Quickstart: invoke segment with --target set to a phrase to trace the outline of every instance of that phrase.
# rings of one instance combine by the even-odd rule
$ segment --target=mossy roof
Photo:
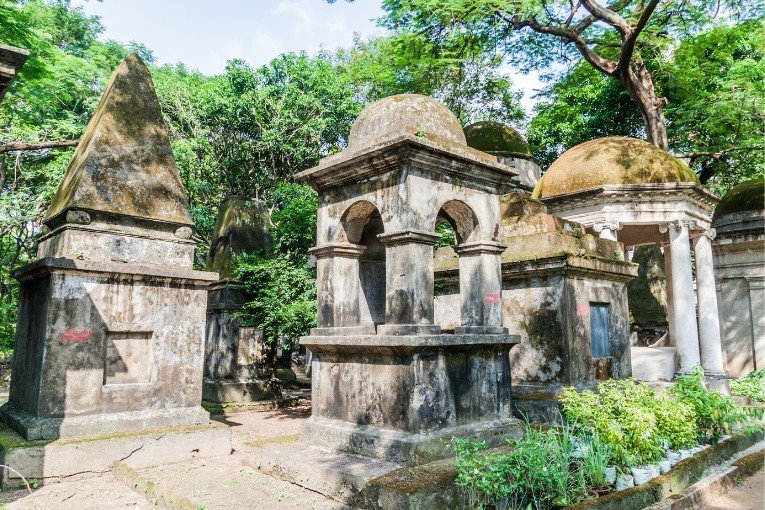
[[[167,130],[148,68],[135,53],[124,59],[114,72],[84,133],[46,214],[46,221],[71,209],[91,210],[186,225],[192,224],[187,202],[187,196],[176,165]]]
[[[529,145],[523,136],[516,130],[511,127],[501,123],[493,121],[480,121],[469,125],[464,128],[467,145],[478,150],[494,154],[497,153],[520,154],[530,156],[532,155]]]
[[[690,183],[700,184],[695,172],[684,163],[667,152],[646,141],[627,137],[606,137],[590,141],[576,146],[568,150],[550,166],[538,183],[532,194],[532,198],[543,198],[590,189],[605,185],[691,182]]]
[[[735,186],[725,194],[716,208],[714,213],[714,217],[719,217],[724,215],[748,211],[760,211],[765,209],[765,179],[761,178],[743,182]]]

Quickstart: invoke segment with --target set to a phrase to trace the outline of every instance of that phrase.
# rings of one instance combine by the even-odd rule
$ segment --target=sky
[[[358,0],[351,2],[339,0],[332,5],[323,0],[139,0],[74,0],[72,4],[83,8],[87,14],[100,16],[105,29],[103,38],[126,42],[135,41],[144,44],[152,50],[159,64],[181,62],[206,74],[222,73],[227,61],[234,58],[242,58],[255,67],[261,65],[282,53],[306,50],[310,55],[322,49],[332,50],[351,45],[355,33],[365,38],[377,34],[383,34],[384,30],[376,26],[374,19],[382,16],[379,0]],[[526,76],[511,72],[516,87],[524,92],[523,105],[528,114],[535,101],[531,97],[542,85],[536,75]]]

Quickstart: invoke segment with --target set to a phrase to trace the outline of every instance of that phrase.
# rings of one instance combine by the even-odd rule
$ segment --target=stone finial
[[[264,252],[270,250],[273,241],[269,231],[269,211],[265,204],[259,201],[245,199],[238,197],[229,197],[220,205],[207,262],[207,270],[219,272],[221,280],[233,278],[234,268],[237,260],[243,253]]]
[[[149,70],[137,54],[132,54],[123,60],[114,72],[86,129],[46,215],[45,222],[52,226],[65,222],[68,210],[84,210],[112,217],[117,215],[182,225],[192,225],[186,194],[174,159],[169,137]]]

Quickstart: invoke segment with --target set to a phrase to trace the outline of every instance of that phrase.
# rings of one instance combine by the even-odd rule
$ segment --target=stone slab
[[[506,438],[517,438],[522,435],[523,427],[521,420],[513,418],[500,419],[450,427],[427,433],[414,434],[370,426],[352,424],[340,421],[312,416],[303,425],[301,439],[307,443],[319,445],[340,451],[384,459],[407,465],[420,465],[453,456],[453,449],[450,442],[453,437],[463,437],[485,442],[490,446],[496,446],[504,443]]]
[[[18,473],[25,477],[40,480],[57,479],[83,473],[101,473],[111,470],[113,462],[119,460],[135,468],[154,466],[167,463],[182,462],[193,458],[226,455],[231,454],[231,432],[229,426],[216,422],[205,425],[148,430],[136,433],[105,435],[82,439],[70,439],[50,441],[27,441],[6,426],[0,426],[0,463],[12,467],[17,473],[6,470],[3,477],[3,484],[19,477]]]
[[[632,368],[632,374],[635,379],[643,381],[672,381],[675,374],[677,365],[676,348],[672,347],[662,347],[658,348],[646,347],[638,347],[632,346],[630,349]]]

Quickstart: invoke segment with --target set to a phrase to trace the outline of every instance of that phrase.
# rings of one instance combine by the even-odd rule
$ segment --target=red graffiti
[[[576,306],[576,314],[579,316],[585,316],[589,314],[589,306],[587,305],[580,305]]]
[[[68,330],[63,333],[61,337],[61,342],[87,342],[91,340],[93,332],[89,329],[84,329],[82,330]]]
[[[489,304],[499,304],[501,301],[501,294],[499,293],[488,293],[484,295],[484,303]]]

